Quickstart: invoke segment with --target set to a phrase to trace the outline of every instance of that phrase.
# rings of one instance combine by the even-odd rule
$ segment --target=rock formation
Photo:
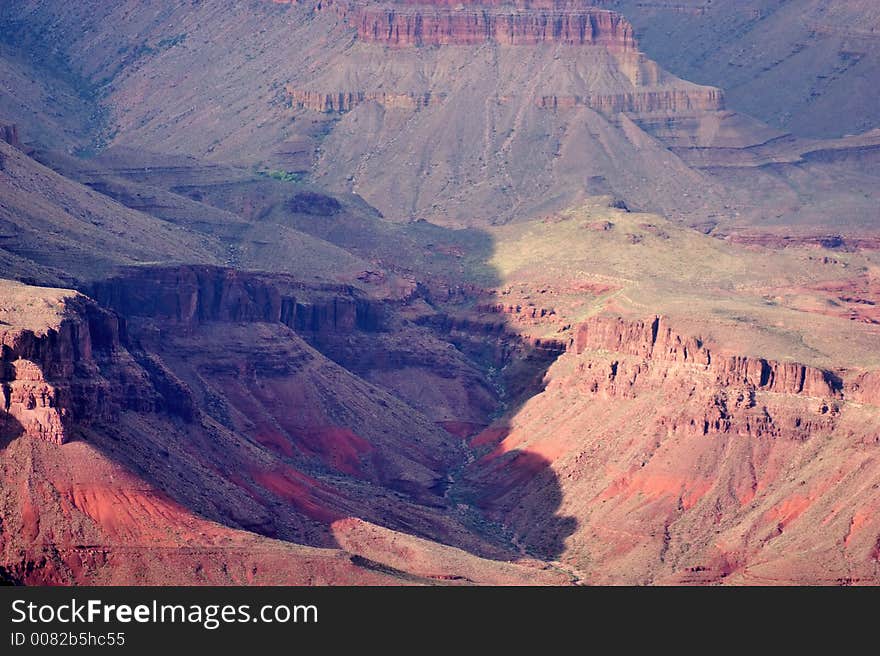
[[[27,436],[41,439],[60,445],[70,438],[69,428],[72,424],[89,425],[93,422],[111,421],[122,408],[143,407],[150,404],[149,397],[128,396],[126,388],[126,358],[119,350],[118,324],[113,316],[82,297],[73,297],[66,301],[64,318],[56,325],[40,330],[0,327],[0,382],[5,400],[6,430],[14,434],[17,423]],[[104,375],[100,369],[110,363],[105,372],[115,368],[118,377],[114,385]]]
[[[353,20],[357,21],[358,37],[367,42],[379,43],[394,47],[455,45],[476,45],[492,41],[504,45],[536,45],[554,43],[570,45],[598,45],[613,51],[628,52],[636,49],[632,26],[621,16],[612,12],[588,7],[577,10],[555,9],[506,9],[498,7],[475,9],[450,9],[426,4],[417,6],[380,6],[366,5],[359,8]]]
[[[596,316],[579,327],[573,348],[548,370],[546,389],[519,411],[471,440],[485,455],[467,470],[490,515],[513,529],[519,541],[539,553],[556,556],[594,582],[759,582],[804,581],[834,583],[872,580],[875,571],[877,522],[864,517],[875,517],[880,495],[865,492],[878,473],[874,452],[880,441],[875,372],[829,372],[797,364],[720,354],[695,337],[680,335],[661,317],[645,321]],[[835,462],[829,471],[815,466],[817,459]],[[796,543],[807,550],[803,556],[790,551]],[[562,489],[549,495],[557,479]]]
[[[384,107],[392,109],[403,109],[417,111],[424,108],[437,101],[430,92],[419,94],[354,91],[330,93],[298,90],[291,85],[286,85],[286,91],[294,107],[320,112],[345,112],[364,102],[374,102]]]
[[[724,109],[723,94],[717,89],[706,87],[695,90],[657,90],[612,94],[592,94],[584,96],[543,96],[535,100],[541,108],[555,110],[571,109],[580,106],[585,106],[610,116],[622,113],[644,114],[649,113],[679,113],[720,111]]]
[[[0,14],[17,38],[5,46],[27,63],[57,51],[84,104],[100,99],[77,128],[56,71],[20,64],[35,85],[7,84],[0,98],[36,149],[23,152],[15,127],[0,127],[0,580],[24,584],[623,583],[877,583],[880,522],[880,287],[876,233],[878,131],[821,141],[787,135],[726,108],[722,90],[677,78],[643,53],[622,6],[674,14],[673,22],[739,12],[759,24],[766,15],[712,3],[545,0],[342,1],[165,3],[154,12],[138,2],[23,0]],[[54,87],[60,100],[37,121],[30,108]],[[836,8],[826,20],[846,42],[871,38],[841,26]],[[853,69],[856,49],[839,63]],[[1,72],[20,65],[1,57]]]
[[[133,269],[94,286],[94,291],[117,315],[76,293],[3,283],[7,301],[0,309],[2,345],[0,427],[3,452],[0,475],[4,490],[17,492],[0,497],[4,520],[0,549],[4,572],[15,581],[31,583],[139,582],[187,582],[191,567],[204,568],[205,581],[233,583],[376,582],[386,580],[538,581],[565,583],[566,577],[540,571],[540,564],[497,563],[473,555],[474,550],[498,558],[504,551],[467,532],[449,512],[443,494],[447,471],[458,460],[459,441],[432,420],[388,392],[357,377],[309,346],[291,327],[338,358],[395,388],[394,372],[434,372],[450,390],[467,383],[474,403],[492,407],[492,400],[480,400],[482,381],[449,346],[411,327],[399,357],[381,340],[384,311],[358,300],[351,289],[311,287],[287,278],[193,266]],[[391,544],[407,541],[420,557],[399,577],[372,574],[378,562],[401,564],[376,538]],[[392,491],[413,508],[396,519],[383,490]],[[412,530],[414,520],[429,540],[400,535],[382,523]],[[337,538],[350,551],[313,553],[305,544],[333,547]],[[50,314],[29,316],[26,307],[34,305],[54,308]],[[364,546],[354,536],[363,529],[375,537]],[[292,559],[296,567],[273,565],[277,559]],[[41,546],[50,533],[52,557]],[[436,545],[439,537],[461,549]],[[352,482],[340,490],[339,476]]]
[[[285,276],[264,276],[213,266],[185,266],[134,270],[95,284],[93,291],[94,299],[127,317],[143,317],[171,323],[179,328],[193,330],[199,323],[214,321],[244,323],[255,322],[280,323],[300,332],[351,332],[355,330],[378,330],[382,321],[382,306],[358,295],[352,287],[307,287]]]
[[[781,394],[800,394],[828,399],[840,396],[841,384],[832,373],[797,363],[782,362],[736,355],[725,355],[711,352],[698,338],[681,336],[673,331],[661,316],[649,322],[638,321],[630,322],[619,319],[595,318],[581,325],[576,332],[575,347],[577,353],[592,350],[604,350],[636,356],[656,362],[691,364],[699,366],[714,379],[715,384],[724,387],[741,385],[751,390],[764,390]]]
[[[608,0],[602,5],[621,13],[634,23],[643,49],[668,70],[688,79],[696,79],[728,89],[731,109],[754,116],[781,130],[803,137],[838,137],[876,127],[880,118],[880,103],[870,91],[871,81],[877,78],[880,47],[880,13],[873,0],[804,0],[794,3],[742,0],[738,2],[683,2],[679,0]],[[682,43],[696,43],[700,47],[681,47]]]
[[[22,148],[18,132],[18,127],[14,124],[0,124],[0,140],[4,141],[10,145],[21,150]]]
[[[584,358],[578,363],[579,388],[589,394],[598,394],[605,398],[633,398],[661,389],[672,398],[688,398],[686,405],[668,408],[668,413],[657,421],[668,430],[706,434],[731,432],[754,437],[783,437],[802,440],[818,432],[833,430],[840,405],[845,401],[843,383],[835,373],[800,364],[715,352],[707,348],[699,338],[682,336],[674,332],[661,316],[646,322],[601,317],[592,319],[579,327],[575,339],[575,352]],[[797,397],[802,401],[778,402],[785,396]]]
[[[63,444],[68,437],[64,424],[67,417],[66,409],[59,405],[60,401],[56,389],[45,382],[41,369],[35,364],[22,358],[10,363],[3,363],[6,373],[0,385],[3,389],[6,432],[10,431],[7,424],[18,421],[27,436],[42,439],[58,445]]]

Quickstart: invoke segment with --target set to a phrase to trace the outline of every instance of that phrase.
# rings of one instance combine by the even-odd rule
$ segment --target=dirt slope
[[[783,130],[810,137],[830,137],[863,132],[880,124],[880,105],[871,91],[877,78],[880,43],[880,10],[872,0],[807,0],[796,2],[773,0],[749,0],[733,2],[707,2],[703,0],[674,0],[645,3],[632,0],[609,0],[601,4],[619,10],[634,22],[640,42],[647,53],[667,68],[684,78],[724,88],[729,106],[759,118]]]

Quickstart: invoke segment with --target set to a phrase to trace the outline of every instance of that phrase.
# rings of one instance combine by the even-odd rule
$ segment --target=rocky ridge
[[[260,568],[286,552],[303,567],[266,570],[264,582],[378,581],[372,569],[392,555],[356,539],[362,529],[389,543],[407,543],[427,561],[392,576],[397,582],[511,580],[565,581],[537,564],[525,566],[475,558],[474,551],[498,558],[505,551],[466,532],[448,510],[438,485],[457,458],[456,438],[380,388],[352,375],[307,345],[300,335],[342,360],[353,343],[364,374],[425,369],[451,381],[468,378],[472,395],[478,395],[479,376],[415,330],[427,352],[395,355],[380,342],[387,309],[359,300],[352,289],[307,286],[285,278],[204,266],[131,269],[93,285],[92,291],[110,310],[75,292],[45,295],[54,310],[24,322],[22,306],[3,306],[0,415],[4,520],[0,543],[4,573],[18,582],[187,581],[161,574],[169,558],[185,568],[194,561],[220,557],[229,568],[225,573],[204,564],[207,581],[244,583],[247,577],[236,569],[247,561]],[[334,546],[338,539],[350,552],[327,558],[298,545]],[[33,298],[38,289],[5,282],[21,298]],[[15,491],[39,481],[39,493],[24,499]],[[446,554],[437,539],[464,547]],[[178,553],[176,549],[195,540],[201,546]],[[407,530],[408,535],[393,532],[387,524]]]
[[[66,300],[63,318],[56,325],[40,330],[0,327],[0,383],[5,401],[3,405],[6,438],[21,430],[28,437],[38,438],[59,445],[69,441],[71,425],[90,425],[95,422],[113,421],[122,409],[153,410],[158,405],[152,395],[137,387],[144,380],[129,354],[120,346],[119,323],[113,314],[101,309],[90,299],[76,295]]]
[[[498,6],[479,9],[450,9],[426,4],[420,6],[366,5],[358,8],[355,19],[360,39],[393,47],[454,45],[474,45],[491,42],[507,45],[537,45],[549,43],[559,43],[569,45],[598,45],[613,51],[628,52],[636,49],[633,29],[630,23],[614,12],[587,7],[576,10],[560,9],[506,9]]]
[[[439,99],[429,92],[421,93],[399,93],[355,91],[328,93],[300,90],[289,84],[285,88],[293,106],[302,109],[307,109],[318,112],[348,112],[358,105],[367,102],[374,102],[386,108],[403,109],[417,111],[427,107]]]
[[[670,431],[682,431],[705,435],[730,432],[751,437],[781,437],[800,440],[834,428],[841,404],[845,403],[853,386],[864,389],[856,383],[842,380],[837,373],[797,363],[745,356],[708,348],[701,339],[677,334],[662,316],[649,321],[629,321],[604,317],[591,319],[577,328],[573,350],[578,356],[578,388],[590,395],[599,395],[604,398],[634,398],[661,389],[672,398],[688,399],[683,405],[669,404],[658,423]],[[869,399],[869,394],[860,391],[855,398],[880,406],[880,399]],[[861,374],[871,379],[873,374]]]
[[[675,331],[667,318],[636,320],[609,316],[592,318],[578,328],[572,348],[548,369],[545,388],[518,411],[471,439],[482,455],[467,471],[489,516],[506,525],[529,553],[555,556],[594,583],[695,583],[868,582],[874,579],[878,560],[876,510],[880,501],[874,485],[878,469],[880,403],[876,371],[831,372],[799,364],[731,354]],[[552,504],[543,501],[556,480],[560,486]]]

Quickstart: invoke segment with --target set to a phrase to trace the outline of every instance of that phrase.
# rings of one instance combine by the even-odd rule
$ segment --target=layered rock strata
[[[354,91],[343,91],[328,93],[324,92],[303,90],[287,85],[286,90],[292,106],[320,112],[342,112],[349,111],[358,105],[367,102],[375,102],[384,107],[417,111],[427,107],[437,100],[443,98],[434,95],[430,92],[418,93],[398,93]]]
[[[70,428],[73,424],[88,425],[101,420],[113,420],[121,409],[153,410],[157,400],[136,390],[145,377],[120,345],[119,323],[115,316],[101,309],[83,296],[67,298],[64,317],[59,324],[38,331],[18,328],[0,329],[0,409],[6,437],[12,437],[19,433],[60,445],[70,440]]]
[[[382,322],[382,305],[358,295],[353,288],[345,286],[307,286],[282,276],[267,277],[214,266],[181,266],[177,267],[132,270],[93,285],[92,296],[100,303],[127,317],[145,317],[186,329],[208,321],[281,323],[299,332],[378,330]]]
[[[429,5],[408,7],[370,5],[359,8],[355,19],[359,38],[364,41],[378,43],[393,47],[456,45],[473,45],[490,42],[506,45],[534,45],[556,43],[571,45],[595,45],[622,52],[636,50],[633,26],[620,15],[610,11],[585,8],[576,10],[556,9],[511,9],[491,7],[479,9],[451,9]]]

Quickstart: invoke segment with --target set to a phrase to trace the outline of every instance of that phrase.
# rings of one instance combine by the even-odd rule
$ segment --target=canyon
[[[8,400],[3,412],[4,576],[23,583],[203,582],[224,583],[378,583],[441,580],[562,583],[567,580],[536,561],[503,562],[503,549],[474,537],[448,507],[440,490],[457,451],[456,440],[434,421],[390,393],[351,374],[309,346],[309,342],[334,341],[333,335],[378,329],[372,320],[358,321],[356,304],[331,293],[325,305],[272,305],[274,286],[239,280],[234,271],[203,270],[159,270],[102,284],[95,295],[117,309],[138,308],[125,322],[80,294],[10,283],[3,297],[44,297],[53,314],[32,316],[27,308],[6,307],[4,317],[30,318],[30,325],[11,325],[3,334],[3,386]],[[451,377],[463,384],[471,374],[459,358],[430,353],[373,367],[383,372],[424,368],[427,376]],[[413,553],[397,574],[385,575],[387,559],[377,541]],[[163,281],[174,281],[173,292],[144,307],[138,293]],[[305,324],[302,338],[288,328],[287,322]],[[477,402],[473,412],[458,417],[479,419],[482,409]],[[180,276],[194,281],[189,293],[179,284]],[[290,403],[310,410],[290,416]],[[298,307],[300,320],[281,309]],[[214,344],[225,346],[222,360]]]
[[[880,240],[877,227],[879,131],[863,80],[873,80],[873,6],[859,1],[808,4],[797,20],[789,3],[759,0],[742,3],[528,0],[270,1],[143,4],[24,0],[0,16],[0,225],[0,582],[24,585],[681,585],[876,584],[880,578]]]
[[[799,579],[824,584],[872,583],[877,575],[877,503],[875,451],[878,401],[857,376],[840,381],[823,372],[798,365],[711,354],[693,338],[676,334],[656,318],[650,321],[592,320],[580,328],[577,347],[551,367],[552,382],[496,435],[469,476],[490,493],[479,498],[490,516],[504,517],[523,544],[545,554],[563,550],[565,563],[593,573],[595,583],[776,584]],[[552,513],[538,511],[532,504],[548,477],[528,470],[528,454],[550,460],[562,488],[562,504]],[[571,536],[571,518],[579,518]]]
[[[716,32],[728,23],[770,43],[784,27],[784,43],[797,45],[803,18],[791,18],[791,8],[757,0],[742,9],[693,3],[664,3],[496,2],[456,4],[423,2],[258,2],[248,7],[217,0],[194,7],[171,4],[153,16],[137,11],[136,5],[111,7],[92,1],[59,18],[48,3],[35,0],[5,13],[10,67],[29,81],[4,107],[8,120],[28,125],[28,133],[76,152],[115,147],[183,155],[305,176],[327,190],[359,195],[393,221],[423,219],[449,226],[482,227],[566,209],[594,195],[611,194],[632,208],[659,213],[720,236],[747,234],[815,238],[831,213],[850,239],[872,230],[876,201],[874,125],[868,117],[840,132],[800,130],[756,109],[749,99],[773,97],[831,117],[836,103],[852,116],[859,114],[841,95],[847,81],[870,79],[869,56],[861,57],[814,111],[811,73],[837,79],[833,71],[816,72],[799,58],[787,61],[753,94],[747,86],[729,102],[736,82],[723,76],[708,81],[689,68],[676,69],[675,45],[689,40],[665,38],[655,30],[676,19],[695,31],[701,48],[724,42]],[[50,121],[34,109],[39,98],[51,95],[46,79],[65,109]],[[836,25],[850,16],[871,23],[871,7],[863,4],[825,17]],[[41,52],[55,68],[44,72],[35,61],[22,62],[21,53]],[[137,17],[138,40],[111,28]],[[233,35],[233,51],[215,44],[215,30]],[[433,35],[443,44],[421,43],[428,23]],[[77,117],[84,128],[75,136],[67,117]],[[756,74],[752,57],[739,75]],[[798,89],[799,97],[779,96],[779,89]],[[822,153],[792,160],[792,151]]]

